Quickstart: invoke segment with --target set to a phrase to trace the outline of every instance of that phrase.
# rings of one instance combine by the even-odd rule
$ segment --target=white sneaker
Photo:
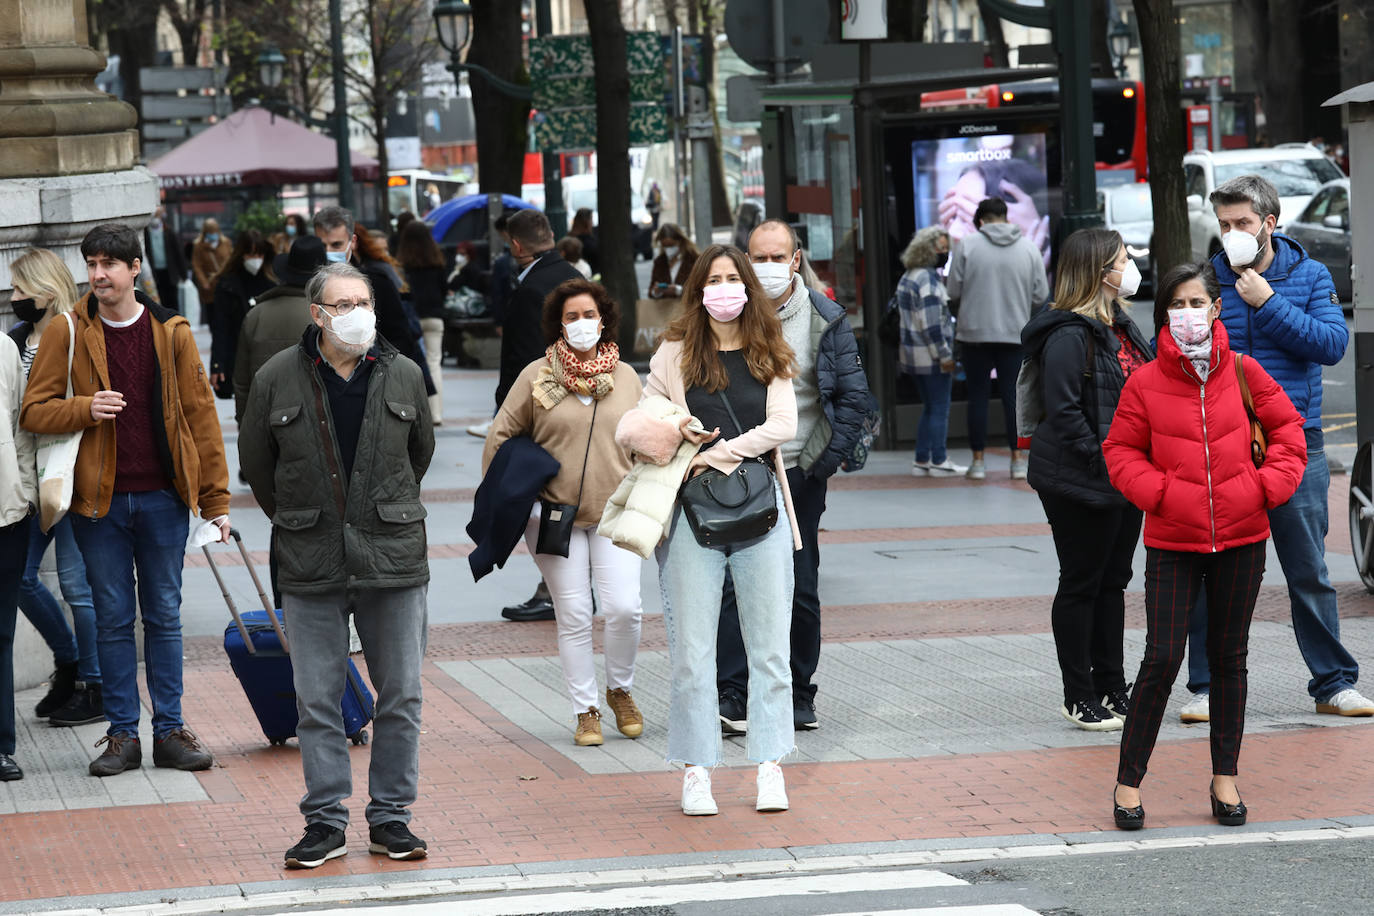
[[[718,808],[712,797],[709,771],[705,767],[692,765],[685,768],[681,805],[683,813],[691,816],[714,815],[718,814]]]
[[[788,811],[789,804],[785,789],[784,778],[778,762],[768,761],[758,765],[756,810],[762,812]]]
[[[986,473],[984,460],[975,458],[968,467],[965,473],[966,479],[980,480],[985,479]]]
[[[489,420],[483,423],[467,426],[466,429],[467,433],[476,437],[485,439],[492,425],[493,420]]]
[[[947,458],[945,461],[939,464],[930,464],[928,470],[929,475],[933,477],[943,477],[956,476],[960,474],[965,474],[969,469],[968,467],[955,464]]]
[[[1028,465],[1028,460],[1019,458],[1011,460],[1010,471],[1010,479],[1024,479],[1027,477]]]
[[[1209,693],[1197,693],[1186,703],[1180,708],[1180,720],[1185,723],[1204,723],[1210,721],[1210,698]]]
[[[1353,688],[1348,688],[1338,692],[1324,701],[1316,702],[1316,713],[1333,714],[1347,716],[1374,716],[1374,704]]]
[[[923,477],[929,475],[931,466],[929,462],[913,462],[911,470],[911,475],[915,477]]]

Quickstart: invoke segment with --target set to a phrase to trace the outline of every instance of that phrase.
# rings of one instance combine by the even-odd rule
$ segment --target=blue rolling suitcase
[[[202,548],[234,620],[225,630],[224,646],[233,671],[240,681],[270,744],[281,745],[296,734],[298,716],[289,649],[282,610],[273,609],[238,531],[231,532],[264,605],[264,610],[239,613],[207,545]],[[356,744],[367,744],[368,735],[365,729],[374,716],[374,699],[353,662],[349,658],[346,683],[341,705],[345,734]]]

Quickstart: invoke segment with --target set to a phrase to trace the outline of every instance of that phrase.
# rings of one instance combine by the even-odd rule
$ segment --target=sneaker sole
[[[778,812],[789,810],[789,805],[786,800],[780,801],[763,801],[756,803],[756,810],[761,813]]]
[[[747,733],[747,720],[731,720],[721,715],[720,720],[722,733],[728,735],[743,735]]]
[[[718,814],[718,807],[714,805],[708,808],[704,807],[690,809],[684,806],[682,809],[683,814],[689,816],[712,816]]]
[[[617,725],[617,730],[624,736],[628,738],[635,739],[641,737],[643,733],[643,726],[641,722],[637,724],[628,724],[623,726]]]
[[[809,722],[799,723],[794,723],[794,730],[800,731],[801,730],[816,730],[820,727],[818,721],[813,720]]]
[[[1208,723],[1210,720],[1210,714],[1206,714],[1180,713],[1180,721],[1184,723],[1194,724],[1203,723]]]
[[[286,868],[301,869],[309,869],[318,867],[328,860],[341,857],[347,853],[347,846],[341,846],[327,852],[322,858],[314,860],[307,860],[291,857],[286,857],[285,864]]]
[[[601,746],[604,742],[604,738],[598,734],[597,736],[586,738],[575,737],[574,741],[576,746],[586,747],[593,746]]]
[[[1365,717],[1374,716],[1374,707],[1359,707],[1349,710],[1343,710],[1339,707],[1328,704],[1320,704],[1315,705],[1317,714],[1331,714],[1349,717]]]
[[[976,473],[967,473],[966,471],[965,478],[972,480],[982,480],[986,478],[986,472]]]
[[[105,778],[141,768],[141,761],[127,765],[121,769],[104,772],[97,772],[96,770],[87,768],[90,775],[99,778]]]
[[[370,843],[369,852],[373,854],[384,855],[390,859],[399,861],[423,859],[427,857],[427,849],[423,847],[417,847],[413,849],[401,852],[391,852],[384,844]]]
[[[1086,722],[1073,718],[1065,709],[1061,708],[1061,715],[1067,720],[1080,729],[1091,731],[1108,731],[1119,730],[1123,727],[1122,721],[1114,718],[1097,722]]]

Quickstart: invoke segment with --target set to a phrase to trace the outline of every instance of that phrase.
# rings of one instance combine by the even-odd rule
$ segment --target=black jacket
[[[277,285],[261,271],[255,275],[241,269],[226,275],[216,284],[211,315],[211,330],[212,334],[210,374],[220,373],[232,378],[240,328],[253,300]]]
[[[372,286],[375,304],[377,334],[395,348],[399,354],[408,358],[420,367],[427,394],[432,395],[436,392],[433,383],[428,376],[427,364],[421,353],[416,335],[412,329],[390,266],[381,261],[364,261],[359,267]]]
[[[410,298],[418,318],[443,318],[447,288],[447,271],[441,267],[419,267],[406,269],[406,276],[410,289]]]
[[[465,529],[476,545],[468,557],[475,582],[497,567],[502,567],[526,530],[533,506],[546,482],[558,473],[561,464],[529,436],[517,436],[506,440],[497,450],[474,496],[473,517]]]
[[[571,279],[582,279],[582,275],[553,248],[542,254],[512,295],[505,309],[501,347],[500,373],[496,399],[497,408],[501,405],[515,380],[527,365],[543,355],[547,347],[542,330],[542,316],[545,298],[560,284]]]
[[[1104,508],[1125,507],[1127,501],[1109,482],[1101,447],[1108,434],[1125,380],[1118,356],[1121,345],[1118,335],[1125,334],[1147,359],[1154,356],[1148,341],[1130,318],[1118,309],[1113,327],[1078,314],[1050,308],[1035,315],[1021,331],[1026,358],[1040,359],[1045,417],[1038,425],[1031,441],[1027,482],[1035,489],[1078,501],[1086,505]],[[1090,334],[1094,343],[1090,379],[1084,375]]]

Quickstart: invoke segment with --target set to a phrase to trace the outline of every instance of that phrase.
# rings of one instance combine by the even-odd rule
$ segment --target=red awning
[[[238,111],[181,144],[148,166],[158,176],[162,189],[181,189],[326,182],[336,182],[338,173],[335,140],[259,107],[249,107]],[[358,181],[376,180],[379,175],[379,163],[371,158],[353,152],[351,157],[353,177]]]

